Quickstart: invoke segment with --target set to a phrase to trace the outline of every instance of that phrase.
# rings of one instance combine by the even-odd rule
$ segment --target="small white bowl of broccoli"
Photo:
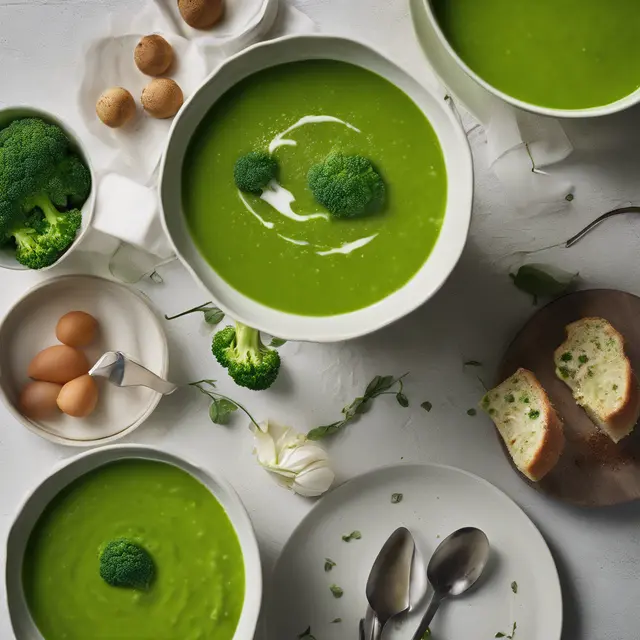
[[[79,242],[90,226],[94,203],[94,179],[91,165],[78,139],[68,126],[52,115],[36,109],[25,107],[14,107],[0,111],[0,268],[19,270],[31,269],[44,270],[59,264]]]

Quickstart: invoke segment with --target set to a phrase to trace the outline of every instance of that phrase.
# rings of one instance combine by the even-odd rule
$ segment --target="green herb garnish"
[[[324,571],[327,572],[331,571],[336,565],[336,563],[332,560],[328,558],[325,558]]]
[[[568,362],[572,360],[573,358],[572,354],[570,352],[566,352],[561,355],[561,360],[565,362]]]
[[[516,581],[513,581],[511,584],[511,589],[514,594],[517,594],[518,592],[518,585]]]
[[[433,406],[431,402],[427,401],[424,402],[420,404],[421,407],[428,412],[430,412]]]
[[[391,497],[391,502],[392,504],[396,504],[400,503],[403,499],[403,494],[401,493],[393,493]]]
[[[269,342],[269,347],[272,347],[277,348],[287,343],[287,340],[281,338],[273,337],[270,343]]]
[[[193,313],[202,312],[206,323],[213,326],[217,325],[223,320],[225,313],[211,302],[207,302],[177,314],[172,316],[165,315],[165,320],[172,320]]]
[[[364,413],[369,409],[371,401],[378,396],[390,394],[395,395],[398,403],[404,407],[408,406],[409,402],[403,392],[403,380],[407,374],[406,373],[397,378],[390,376],[376,376],[367,386],[363,395],[355,399],[350,405],[346,406],[342,409],[343,419],[328,425],[314,428],[307,435],[308,439],[317,441],[334,434],[339,431],[358,416]],[[397,392],[391,389],[397,385],[399,386]]]
[[[537,419],[540,415],[540,411],[538,410],[531,410],[528,415],[530,419]]]
[[[297,636],[299,640],[316,640],[316,639],[311,633],[311,629],[309,626],[305,631]]]
[[[479,367],[483,366],[481,362],[476,360],[469,360],[465,362],[463,366]]]
[[[515,402],[515,396],[511,393],[504,395],[505,402],[511,403]]]
[[[474,416],[478,413],[477,412],[475,408],[472,408],[468,409],[467,412],[466,412],[468,416]]]
[[[342,598],[344,592],[342,588],[334,584],[331,584],[329,588],[331,592],[336,599]]]
[[[495,638],[505,638],[509,640],[513,640],[513,638],[515,638],[517,626],[516,622],[514,622],[513,625],[511,634],[509,635],[503,632],[500,632],[496,633]]]
[[[552,275],[546,270],[550,268],[542,265],[522,265],[515,274],[509,274],[512,279],[515,286],[522,291],[532,296],[534,304],[537,304],[539,298],[553,298],[561,295],[569,290],[577,278],[577,274],[570,274],[553,268],[554,273],[556,274]]]
[[[338,617],[339,618],[334,618],[331,622],[331,624],[341,623],[342,622],[342,618]]]
[[[206,379],[190,383],[188,385],[196,388],[211,400],[211,404],[209,410],[209,416],[212,422],[216,424],[226,424],[231,414],[238,409],[242,410],[249,418],[254,425],[259,428],[259,426],[256,421],[244,406],[228,397],[217,392],[215,380]]]
[[[580,355],[578,358],[579,362],[583,364],[585,364],[589,360],[588,356],[584,355]]]
[[[563,378],[568,378],[570,375],[570,371],[567,367],[563,366],[561,367],[559,367],[558,370],[560,374]]]
[[[362,537],[361,532],[357,530],[354,530],[356,531],[352,531],[350,534],[344,535],[342,536],[342,540],[346,542],[350,542],[352,540],[360,540]]]

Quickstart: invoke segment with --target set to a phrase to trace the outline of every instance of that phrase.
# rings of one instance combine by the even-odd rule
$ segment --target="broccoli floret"
[[[254,390],[263,390],[268,388],[274,383],[278,376],[281,362],[277,351],[266,346],[261,342],[260,331],[236,322],[235,327],[226,327],[215,334],[212,345],[212,351],[218,362],[225,367],[236,384]]]
[[[237,187],[242,191],[252,193],[257,195],[261,194],[270,181],[277,178],[278,170],[278,164],[276,159],[268,153],[263,151],[254,151],[240,157],[236,162],[234,168],[234,179]]]
[[[156,571],[155,564],[149,552],[138,544],[130,540],[121,538],[109,542],[102,550],[99,557],[101,578],[108,584],[115,587],[127,587],[137,589],[148,589],[154,580]]]
[[[316,200],[334,216],[338,218],[350,218],[374,211],[383,204],[386,189],[382,178],[368,159],[357,155],[345,155],[341,153],[332,153],[322,162],[312,166],[308,173],[308,184]]]
[[[42,268],[55,262],[74,240],[83,218],[79,209],[89,195],[91,184],[90,172],[78,157],[71,153],[69,141],[61,128],[37,118],[27,118],[12,122],[9,126],[0,131],[0,237],[4,240],[15,239],[17,261],[32,268]],[[71,211],[60,211],[57,207],[64,209],[72,207]]]

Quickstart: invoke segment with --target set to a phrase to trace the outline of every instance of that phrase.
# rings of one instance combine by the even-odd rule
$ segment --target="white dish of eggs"
[[[0,325],[0,396],[16,419],[33,432],[53,442],[73,446],[91,446],[111,442],[129,433],[145,421],[157,406],[162,395],[147,388],[116,388],[103,379],[92,379],[85,373],[105,351],[121,351],[165,379],[168,371],[168,345],[159,318],[139,292],[111,280],[92,276],[64,276],[47,280],[33,288],[12,307]]]

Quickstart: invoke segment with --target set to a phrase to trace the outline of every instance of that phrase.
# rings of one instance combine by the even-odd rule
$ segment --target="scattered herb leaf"
[[[426,401],[420,404],[421,407],[428,412],[430,412],[433,406],[431,402],[430,401]]]
[[[342,540],[346,542],[350,542],[352,540],[358,540],[362,538],[361,532],[356,530],[349,534],[345,535],[342,536]]]
[[[475,408],[470,408],[466,412],[468,416],[474,416],[477,414],[477,410]]]
[[[342,588],[334,584],[331,584],[329,588],[333,596],[337,599],[342,598],[344,592]]]
[[[334,618],[331,622],[331,624],[341,623],[342,622],[342,618],[338,617],[339,618]]]
[[[569,202],[572,202],[574,199],[574,194],[570,193],[569,193],[565,196],[565,200]]]
[[[269,345],[271,347],[277,348],[283,345],[287,342],[287,340],[281,338],[273,337]]]
[[[244,406],[222,394],[218,393],[215,380],[205,379],[190,383],[188,385],[196,388],[211,400],[211,405],[209,411],[209,416],[212,422],[216,424],[226,424],[231,413],[239,409],[243,411],[249,418],[254,425],[259,428],[258,423]]]
[[[482,367],[483,366],[482,363],[476,360],[471,360],[464,362],[464,366],[478,367]]]
[[[336,563],[332,560],[328,558],[325,558],[324,571],[327,572],[331,571],[336,565]]]
[[[298,635],[298,640],[316,640],[314,636],[311,633],[311,629],[309,626],[304,632]]]
[[[518,270],[516,274],[509,274],[512,279],[515,286],[522,291],[532,296],[534,304],[537,304],[538,298],[554,298],[559,296],[568,291],[575,281],[578,274],[571,274],[557,269],[553,269],[554,275],[548,272],[549,267],[531,264],[521,266]]]
[[[424,634],[423,635],[421,640],[426,640],[431,637],[431,633],[430,628],[427,628]]]
[[[493,637],[498,638],[505,638],[508,640],[513,640],[513,638],[515,638],[517,627],[517,623],[515,622],[514,621],[511,634],[509,635],[503,632],[499,632]]]
[[[313,429],[307,434],[307,438],[315,441],[320,440],[339,431],[355,418],[367,411],[372,400],[380,395],[391,394],[395,395],[399,404],[404,407],[408,406],[409,402],[403,392],[403,380],[407,373],[397,378],[390,376],[375,376],[367,386],[363,395],[356,398],[350,405],[346,406],[342,409],[343,419],[328,425],[317,427]],[[391,389],[399,384],[397,392]]]
[[[518,585],[516,581],[513,581],[511,584],[511,589],[514,594],[517,594],[518,592]]]
[[[206,323],[210,325],[217,325],[223,320],[225,313],[211,302],[207,302],[177,314],[172,316],[165,315],[165,320],[173,320],[193,313],[202,312]]]
[[[393,504],[397,504],[403,501],[403,494],[401,493],[393,493],[391,497],[391,503]]]

